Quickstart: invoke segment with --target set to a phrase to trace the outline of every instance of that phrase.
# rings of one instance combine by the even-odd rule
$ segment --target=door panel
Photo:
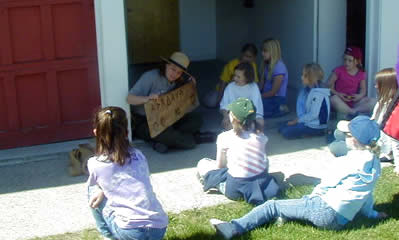
[[[4,82],[4,77],[2,76],[0,76],[0,133],[7,130],[9,128],[8,124],[8,120],[7,115],[8,117],[7,109],[6,98]]]
[[[59,59],[73,57],[81,57],[83,54],[82,34],[80,31],[76,31],[76,29],[80,29],[80,25],[82,24],[81,7],[79,3],[72,3],[70,4],[62,4],[52,7],[54,32],[55,48],[56,58]],[[65,21],[66,18],[69,21]]]
[[[127,0],[127,8],[128,30],[127,30],[130,56],[134,64],[143,63],[160,62],[160,56],[169,56],[175,51],[179,50],[179,16],[178,1],[174,0]]]
[[[11,46],[12,51],[13,63],[18,63],[30,61],[35,61],[43,59],[43,48],[41,40],[41,35],[42,29],[40,7],[35,5],[34,7],[29,7],[11,8],[8,10],[8,14]]]
[[[93,0],[33,0],[19,1],[9,0],[0,2],[0,68],[0,149],[82,138],[91,136],[91,126],[92,114],[100,105],[100,100],[96,48],[94,13]]]

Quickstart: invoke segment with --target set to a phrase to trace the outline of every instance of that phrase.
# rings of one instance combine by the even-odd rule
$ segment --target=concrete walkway
[[[7,164],[0,167],[0,239],[25,239],[77,231],[94,227],[94,222],[90,214],[87,204],[85,183],[87,176],[69,177],[67,173],[68,155],[61,152],[48,156],[40,161],[32,161],[18,165]],[[204,157],[214,158],[216,151],[216,144],[203,144],[190,151],[176,151],[161,155],[155,152],[143,142],[137,142],[136,147],[142,150],[148,159],[152,176],[153,187],[167,212],[177,212],[188,209],[199,208],[229,202],[223,195],[203,193],[201,186],[197,180],[195,167],[198,160]],[[270,170],[280,181],[284,179],[294,184],[317,183],[320,177],[329,170],[332,163],[337,161],[326,149],[325,137],[320,137],[295,140],[284,140],[277,132],[276,126],[270,126],[266,132],[269,139],[267,147],[270,164]]]

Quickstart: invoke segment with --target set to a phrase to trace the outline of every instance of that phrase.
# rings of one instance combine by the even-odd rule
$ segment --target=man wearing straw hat
[[[182,118],[171,126],[166,129],[160,134],[154,138],[150,137],[149,129],[143,105],[150,100],[157,99],[159,95],[166,93],[180,86],[184,81],[183,76],[185,74],[189,76],[189,80],[196,81],[187,71],[190,61],[188,57],[183,52],[175,52],[168,58],[161,57],[163,61],[159,69],[154,69],[144,73],[130,90],[126,101],[133,106],[133,112],[132,116],[133,126],[133,135],[144,140],[152,142],[153,149],[161,153],[167,152],[169,148],[190,149],[194,148],[201,137],[199,131],[202,124],[202,118],[198,113],[192,112],[188,113]]]

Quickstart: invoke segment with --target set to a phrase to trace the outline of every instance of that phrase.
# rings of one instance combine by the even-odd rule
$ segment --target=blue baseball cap
[[[379,139],[380,135],[380,129],[378,124],[373,120],[372,120],[367,116],[362,115],[356,117],[350,121],[340,121],[337,126],[338,130],[342,131],[343,132],[350,132],[353,137],[362,144],[365,145],[369,145],[372,141],[376,141]]]

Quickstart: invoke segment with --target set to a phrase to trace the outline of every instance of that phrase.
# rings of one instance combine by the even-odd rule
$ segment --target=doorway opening
[[[364,63],[365,58],[366,24],[366,1],[351,0],[347,0],[347,21],[346,25],[347,29],[347,33],[346,38],[347,46],[356,46],[361,48],[363,52],[363,57],[362,62]]]

